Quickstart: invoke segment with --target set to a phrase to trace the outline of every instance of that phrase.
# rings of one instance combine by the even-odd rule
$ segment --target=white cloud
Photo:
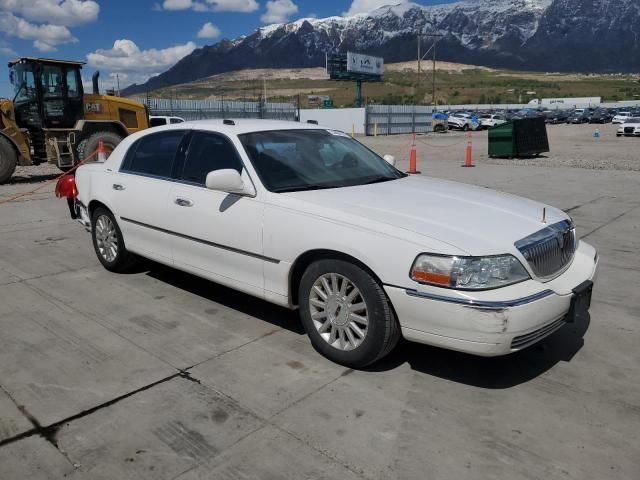
[[[223,12],[225,11],[230,12],[242,12],[247,13],[252,12],[258,10],[259,6],[256,0],[206,0],[207,3],[213,5],[214,11]]]
[[[269,0],[266,5],[266,12],[261,17],[261,21],[265,23],[282,23],[287,22],[290,16],[298,12],[298,6],[290,0]]]
[[[360,13],[366,13],[386,5],[393,5],[403,3],[407,3],[408,0],[353,0],[351,5],[348,11],[344,12],[343,15],[347,16],[354,15]]]
[[[191,0],[164,0],[162,5],[163,9],[168,10],[184,10],[192,8],[194,2]]]
[[[208,39],[212,39],[217,37],[221,34],[219,28],[210,22],[206,22],[199,31],[197,35],[198,38]]]
[[[197,46],[192,42],[163,49],[154,49],[142,50],[132,41],[127,39],[115,40],[113,47],[109,49],[100,49],[87,55],[87,60],[90,66],[109,71],[112,78],[119,73],[121,81],[125,79],[129,82],[141,83],[153,76],[165,71],[194,50]]]
[[[16,14],[25,19],[37,22],[43,22],[65,26],[72,26],[96,22],[100,9],[99,4],[93,0],[0,0],[0,11]]]
[[[11,48],[11,46],[3,42],[0,42],[0,55],[9,56],[16,56],[17,52]]]
[[[249,13],[257,10],[259,6],[256,0],[164,0],[160,8],[166,10],[193,10],[199,12],[238,12]]]
[[[29,22],[10,13],[4,13],[0,12],[0,31],[4,32],[5,34],[25,40],[34,40],[34,47],[41,51],[53,51],[57,45],[67,43],[73,43],[78,41],[65,26],[48,24],[38,25]]]

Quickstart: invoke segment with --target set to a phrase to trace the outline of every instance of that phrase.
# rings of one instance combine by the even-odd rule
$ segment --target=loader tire
[[[10,179],[14,172],[17,164],[17,154],[12,144],[6,139],[0,136],[0,184],[4,183]]]
[[[104,143],[107,158],[117,145],[122,141],[123,137],[116,133],[109,131],[103,131],[101,132],[96,132],[81,141],[78,145],[76,150],[77,152],[77,158],[79,162],[83,161],[97,150],[99,142],[102,139]],[[97,156],[91,159],[97,159]]]

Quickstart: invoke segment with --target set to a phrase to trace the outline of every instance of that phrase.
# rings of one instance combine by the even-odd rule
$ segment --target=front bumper
[[[480,292],[464,292],[420,285],[413,289],[386,285],[385,290],[397,314],[404,337],[408,340],[483,356],[496,356],[508,354],[530,346],[562,327],[571,303],[573,288],[585,281],[595,279],[598,259],[595,249],[587,243],[581,241],[571,265],[562,275],[546,283],[531,280],[499,289]]]

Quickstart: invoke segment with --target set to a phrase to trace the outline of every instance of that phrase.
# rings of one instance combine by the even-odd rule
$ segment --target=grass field
[[[519,72],[439,62],[435,77],[436,95],[438,104],[493,103],[525,103],[534,98],[575,97],[601,96],[605,101],[640,100],[640,75]],[[355,83],[328,80],[323,68],[305,69],[259,69],[225,73],[194,82],[156,91],[149,94],[157,97],[251,99],[257,99],[266,88],[267,97],[272,101],[293,99],[300,95],[302,107],[307,106],[307,95],[329,95],[333,100],[336,107],[346,107],[354,105]],[[431,103],[433,92],[432,62],[424,62],[422,74],[418,75],[415,61],[388,65],[382,82],[363,84],[363,94],[369,103]]]

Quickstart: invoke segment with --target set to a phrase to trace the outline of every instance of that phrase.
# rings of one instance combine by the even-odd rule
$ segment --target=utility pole
[[[418,74],[417,89],[419,94],[421,71],[421,60],[425,58],[432,51],[432,60],[433,64],[432,75],[432,105],[436,105],[436,45],[439,39],[445,35],[434,33],[426,33],[418,32]],[[421,36],[429,37],[433,39],[432,44],[427,51],[422,54],[421,49]]]
[[[435,37],[434,36],[433,49],[433,77],[432,82],[433,80],[432,89],[432,106],[434,106],[435,108],[436,102],[436,45],[437,41]]]
[[[419,94],[420,85],[421,71],[421,39],[422,35],[419,31],[417,40],[418,46],[418,53],[417,60],[418,58],[417,69],[417,83],[416,94],[420,95]]]

